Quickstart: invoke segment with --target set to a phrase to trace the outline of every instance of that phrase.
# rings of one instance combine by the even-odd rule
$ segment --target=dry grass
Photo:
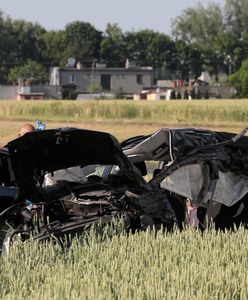
[[[151,124],[143,124],[128,122],[65,122],[61,122],[47,121],[46,124],[47,128],[72,127],[109,132],[115,136],[121,141],[135,135],[145,135],[150,134],[154,132],[162,127],[166,127],[170,128],[175,127],[190,127],[187,124],[183,126],[178,126],[178,124],[173,125],[169,124],[168,125],[164,124],[155,123]],[[0,120],[0,146],[4,145],[9,141],[16,138],[19,130],[20,126],[26,123],[30,123],[36,125],[28,120],[17,121],[13,120]],[[206,127],[209,129],[222,131],[235,132],[239,132],[243,127],[238,125],[236,126],[230,126],[218,126]]]
[[[70,122],[57,122],[48,121],[46,124],[47,128],[72,127],[108,132],[116,136],[118,139],[123,140],[132,136],[137,135],[145,134],[149,134],[158,130],[161,126],[154,124],[139,124],[115,122]],[[30,123],[34,125],[34,123],[27,120],[17,121],[4,120],[0,120],[0,145],[4,145],[9,141],[17,137],[20,126],[26,123]]]

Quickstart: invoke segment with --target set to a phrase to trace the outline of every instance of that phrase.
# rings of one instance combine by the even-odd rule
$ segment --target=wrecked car
[[[148,183],[153,188],[157,187],[166,192],[169,201],[176,214],[178,224],[182,229],[185,223],[193,224],[194,227],[206,228],[207,224],[211,224],[217,229],[230,229],[243,224],[246,228],[248,225],[248,137],[244,136],[248,129],[245,129],[239,134],[190,128],[178,129],[171,129],[163,128],[152,134],[147,136],[139,136],[133,137],[121,143],[124,152],[131,162],[138,167],[144,176],[149,173]],[[153,170],[147,173],[147,170],[152,161]]]
[[[61,128],[30,132],[21,137],[11,141],[0,152],[0,196],[1,200],[0,207],[0,219],[2,251],[8,251],[10,245],[16,239],[26,241],[32,236],[33,240],[42,241],[60,238],[66,235],[74,236],[80,233],[93,224],[107,224],[118,218],[123,218],[127,230],[134,231],[147,228],[148,226],[163,227],[169,230],[175,225],[176,219],[174,211],[171,207],[164,190],[158,189],[156,184],[147,183],[142,176],[138,168],[125,156],[119,143],[115,137],[107,133],[73,128]]]

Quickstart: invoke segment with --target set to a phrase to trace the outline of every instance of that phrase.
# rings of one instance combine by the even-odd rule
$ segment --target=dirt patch
[[[161,126],[154,124],[139,124],[116,122],[71,122],[52,122],[48,121],[50,122],[46,122],[46,128],[72,127],[109,132],[115,136],[120,140],[123,140],[132,136],[144,134],[144,135],[149,134],[161,128]],[[18,134],[20,126],[24,124],[29,123],[36,125],[31,122],[27,121],[18,121],[0,120],[0,146],[4,145],[9,141],[16,138]]]
[[[125,122],[59,122],[47,121],[46,124],[46,128],[73,127],[84,129],[103,131],[110,133],[117,137],[121,141],[135,135],[146,135],[150,134],[163,127],[168,128],[189,127],[189,125],[182,126],[182,124],[178,125],[179,124],[170,125],[155,123],[157,124],[152,124]],[[36,124],[29,121],[4,120],[0,120],[0,146],[4,145],[9,141],[16,138],[19,130],[20,126],[26,123]],[[223,131],[234,132],[239,132],[242,128],[238,127],[230,127],[226,128],[220,127],[208,127],[208,129]]]

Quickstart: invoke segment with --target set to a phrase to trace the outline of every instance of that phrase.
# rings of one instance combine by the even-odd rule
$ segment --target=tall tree
[[[45,29],[41,26],[39,24],[28,22],[24,20],[15,20],[11,22],[11,34],[14,38],[16,42],[16,63],[21,64],[25,63],[28,59],[42,63],[43,63],[43,52],[45,48],[45,45],[42,39],[42,35],[45,33]]]
[[[65,31],[59,30],[61,31],[51,31],[45,32],[42,36],[43,42],[44,40],[45,48],[43,54],[44,59],[49,66],[53,66],[57,65],[61,66],[65,65],[65,63],[68,57],[66,57],[65,52],[64,54],[66,48],[65,37]]]
[[[134,62],[138,65],[145,66],[152,66],[157,72],[162,68],[171,68],[172,64],[171,58],[175,52],[175,45],[171,38],[164,34],[152,30],[146,29],[135,32],[127,32],[125,36],[126,46],[126,55],[130,60]]]
[[[125,42],[125,38],[123,33],[120,27],[116,23],[114,24],[108,23],[101,44],[101,59],[107,62],[108,66],[118,67],[119,66],[123,66],[124,63],[126,58],[125,49],[126,49]]]
[[[189,44],[194,44],[201,52],[203,57],[205,57],[205,63],[206,67],[217,79],[219,71],[223,68],[224,60],[224,56],[220,38],[225,31],[225,27],[223,14],[221,9],[219,5],[210,2],[206,8],[201,4],[196,5],[196,7],[186,9],[182,14],[182,15],[175,19],[172,24],[172,32],[177,40],[182,40]]]
[[[226,23],[229,31],[231,31],[237,38],[242,39],[244,35],[248,32],[248,1],[246,0],[226,0],[225,7],[225,11]]]
[[[0,83],[6,83],[7,81],[7,75],[9,68],[16,64],[16,41],[15,37],[11,34],[11,21],[9,18],[5,18],[4,14],[0,11]]]
[[[225,28],[224,24],[224,20],[222,11],[219,5],[214,3],[210,3],[206,8],[200,3],[194,7],[188,8],[183,11],[182,15],[176,18],[172,22],[172,32],[175,37],[188,43],[195,43],[203,49],[207,47],[212,47],[213,43],[214,43],[218,40],[218,36],[223,33]]]
[[[102,38],[102,33],[89,23],[85,22],[76,21],[68,24],[65,28],[65,40],[66,48],[64,54],[65,56],[69,57],[73,56],[77,60],[87,66],[91,65],[93,59],[100,59],[100,45]]]
[[[225,19],[227,31],[231,39],[229,39],[229,45],[225,48],[228,49],[231,63],[232,70],[235,71],[239,69],[241,65],[242,61],[248,58],[248,0],[226,0],[225,9]]]
[[[174,56],[174,64],[175,62],[174,68],[171,69],[176,71],[176,74],[173,75],[177,78],[180,78],[188,81],[191,78],[195,78],[199,77],[203,69],[204,65],[204,58],[201,52],[197,47],[196,45],[192,44],[188,44],[181,40],[177,40],[175,44],[176,46],[176,50]]]

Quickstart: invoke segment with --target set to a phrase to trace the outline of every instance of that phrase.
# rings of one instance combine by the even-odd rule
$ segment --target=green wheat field
[[[43,245],[38,245],[34,243],[16,246],[8,256],[0,259],[0,298],[6,299],[159,299],[247,299],[248,295],[247,283],[248,279],[248,235],[244,229],[240,229],[235,232],[217,232],[209,230],[203,233],[190,229],[180,232],[176,231],[172,234],[159,232],[156,236],[153,232],[144,232],[127,236],[124,232],[108,237],[100,237],[92,230],[87,239],[73,240],[72,245],[69,249],[63,251],[59,246],[49,244]]]
[[[73,241],[71,247],[63,249],[56,244],[37,244],[33,242],[23,245],[16,245],[6,257],[0,258],[0,299],[147,299],[248,299],[248,232],[241,227],[233,232],[217,232],[210,229],[203,233],[189,228],[181,232],[165,233],[144,232],[128,235],[122,230],[107,228],[101,235],[95,229]],[[116,135],[119,140],[135,135],[152,133],[161,127],[176,127],[192,126],[227,131],[239,132],[243,128],[248,126],[248,100],[180,101],[163,101],[157,102],[149,101],[80,101],[28,101],[24,102],[8,101],[0,101],[0,141],[3,146],[8,140],[16,137],[19,126],[25,122],[33,122],[37,119],[43,119],[49,128],[69,126],[107,131]]]

